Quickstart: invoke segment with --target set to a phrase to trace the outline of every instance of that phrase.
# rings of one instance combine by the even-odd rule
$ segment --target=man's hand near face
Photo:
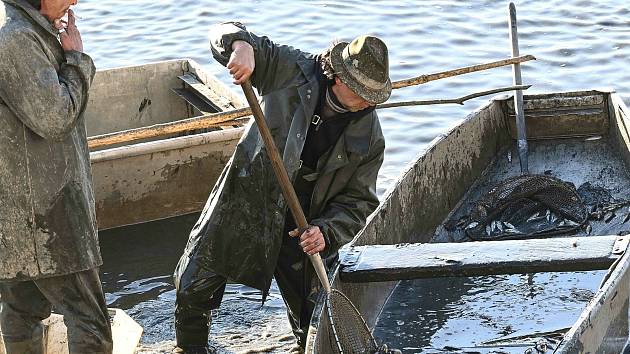
[[[62,20],[58,19],[54,21],[54,26],[58,29],[65,29],[60,34],[60,39],[62,47],[65,51],[74,51],[83,52],[83,45],[81,36],[79,31],[76,26],[75,17],[73,12],[70,8],[68,11],[68,22],[66,25]]]

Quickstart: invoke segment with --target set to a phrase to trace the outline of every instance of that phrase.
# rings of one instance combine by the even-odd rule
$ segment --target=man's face
[[[367,108],[375,105],[365,100],[354,92],[337,77],[335,79],[335,85],[333,85],[333,91],[335,95],[339,101],[344,107],[352,112],[356,112]]]
[[[56,20],[64,17],[70,7],[77,4],[78,0],[41,0],[41,6],[40,13],[50,21],[51,23]]]

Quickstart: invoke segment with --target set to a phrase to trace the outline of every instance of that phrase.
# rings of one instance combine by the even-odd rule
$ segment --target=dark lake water
[[[255,33],[267,35],[273,40],[313,52],[324,50],[333,39],[349,40],[358,35],[368,33],[381,37],[389,46],[391,78],[395,80],[505,58],[510,54],[507,26],[507,2],[486,0],[456,1],[302,1],[282,0],[270,1],[114,0],[108,1],[82,0],[76,9],[86,49],[100,69],[185,57],[196,60],[226,83],[232,83],[223,68],[211,60],[207,42],[207,31],[210,25],[224,20],[239,20]],[[630,8],[627,1],[517,1],[521,54],[534,54],[539,60],[522,65],[524,83],[533,85],[529,92],[536,93],[613,87],[630,103]],[[194,219],[195,215],[100,233],[104,258],[103,278],[109,304],[125,309],[146,328],[143,340],[144,352],[166,352],[174,339],[172,319],[174,296],[171,275]],[[265,348],[270,352],[285,352],[292,344],[282,300],[275,289],[266,305],[261,308],[258,292],[238,285],[230,285],[221,309],[214,319],[213,344],[230,354]],[[469,112],[485,103],[486,97],[467,102],[465,106],[440,106],[387,109],[379,113],[387,143],[385,162],[379,175],[378,191],[381,196],[394,182],[402,169],[434,138],[459,122]],[[507,67],[394,91],[392,101],[458,97],[466,94],[511,84],[511,69]],[[572,298],[571,294],[593,291],[596,275],[585,273],[573,276],[536,275],[536,284],[547,299],[563,297],[574,300],[562,302],[549,301],[559,315],[547,317],[561,325],[577,315],[585,303],[581,297]],[[397,320],[407,323],[412,316],[421,316],[414,325],[422,327],[426,338],[404,343],[407,347],[442,346],[454,337],[458,328],[469,328],[485,314],[471,302],[462,306],[470,311],[459,320],[435,321],[424,317],[439,309],[426,309],[426,314],[403,311],[411,317]],[[462,280],[461,289],[478,294],[467,298],[495,303],[512,299],[509,290],[523,282],[519,277]],[[443,297],[439,302],[450,312],[456,306]],[[526,330],[534,323],[524,318],[517,330]],[[383,335],[394,326],[383,327]],[[536,325],[554,327],[548,322]]]
[[[421,279],[401,282],[395,290],[381,316],[374,331],[375,337],[386,341],[391,346],[399,349],[404,353],[521,353],[541,342],[548,344],[550,348],[555,348],[559,338],[573,323],[597,290],[603,274],[598,271],[571,273],[541,273],[510,276],[506,275],[466,278]]]

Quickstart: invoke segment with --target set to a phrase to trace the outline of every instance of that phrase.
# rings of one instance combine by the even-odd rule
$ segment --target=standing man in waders
[[[42,320],[50,315],[52,307],[61,314],[68,329],[69,353],[112,353],[112,341],[108,315],[97,267],[102,263],[98,244],[89,155],[83,114],[88,100],[88,92],[95,70],[91,57],[83,53],[82,41],[70,8],[77,0],[0,0],[0,327],[7,354],[44,354]],[[68,23],[61,19],[68,12]]]
[[[329,267],[337,258],[339,248],[350,241],[365,224],[366,218],[377,208],[376,182],[379,169],[383,161],[385,143],[374,106],[387,100],[391,93],[387,46],[374,36],[361,36],[350,42],[337,43],[320,55],[312,55],[288,46],[277,45],[267,38],[256,36],[239,23],[225,23],[213,27],[210,32],[212,52],[216,60],[227,67],[236,85],[250,79],[263,99],[262,105],[268,124],[310,225],[309,229],[300,235],[284,200],[256,125],[249,124],[231,159],[211,193],[202,214],[191,232],[188,243],[175,272],[177,295],[175,312],[177,344],[176,353],[207,353],[211,310],[219,307],[227,280],[262,290],[264,300],[274,276],[287,306],[289,319],[300,348],[305,348],[309,325],[320,284],[307,256],[319,252]]]

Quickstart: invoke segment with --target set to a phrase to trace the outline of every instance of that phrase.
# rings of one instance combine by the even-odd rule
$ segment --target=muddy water
[[[173,270],[186,243],[188,232],[197,219],[197,213],[188,216],[101,232],[101,248],[105,264],[101,268],[103,286],[106,292],[106,300],[109,306],[122,308],[145,328],[142,340],[142,353],[159,353],[170,352],[174,345],[174,335],[173,314],[175,295],[172,277]],[[211,345],[222,353],[242,353],[257,349],[270,351],[287,352],[295,345],[286,317],[284,303],[274,282],[270,295],[262,307],[260,301],[261,295],[260,291],[236,284],[228,284],[220,310],[213,317]]]
[[[542,341],[553,349],[558,342],[558,333],[562,334],[571,326],[596,291],[605,271],[572,273],[543,273],[530,275],[498,276],[463,278],[426,279],[400,282],[378,321],[374,334],[377,338],[406,353],[523,353]]]
[[[322,51],[334,37],[348,40],[360,34],[369,33],[382,37],[390,48],[391,77],[396,80],[456,67],[500,59],[509,55],[506,12],[508,3],[494,0],[358,1],[233,0],[229,1],[197,0],[164,1],[146,0],[82,0],[76,8],[86,50],[101,69],[181,57],[193,58],[226,83],[230,81],[223,68],[211,61],[207,43],[207,28],[215,22],[234,19],[244,22],[251,30],[277,41],[315,52]],[[537,92],[614,87],[623,96],[626,103],[630,103],[630,72],[627,68],[630,51],[630,9],[626,0],[609,0],[604,2],[548,0],[544,1],[517,1],[521,54],[534,54],[538,61],[523,65],[523,82],[535,85],[528,91]],[[174,298],[171,274],[194,218],[195,216],[101,233],[106,265],[102,268],[109,304],[126,308],[145,328],[143,340],[147,352],[162,352],[167,350],[174,336],[171,316]],[[282,301],[276,290],[264,307],[260,307],[258,292],[236,285],[231,285],[220,313],[215,316],[213,329],[214,345],[235,353],[260,348],[284,353],[291,345]],[[379,113],[387,141],[386,158],[378,180],[379,195],[391,186],[403,168],[427,143],[463,118],[467,113],[485,102],[483,98],[467,102],[465,106],[442,106],[388,109]],[[511,69],[503,68],[395,91],[391,101],[457,97],[479,91],[511,84]],[[547,283],[536,283],[552,292],[573,283],[568,279],[549,278]],[[486,289],[501,287],[499,279],[487,279]],[[470,288],[461,284],[463,292]]]

